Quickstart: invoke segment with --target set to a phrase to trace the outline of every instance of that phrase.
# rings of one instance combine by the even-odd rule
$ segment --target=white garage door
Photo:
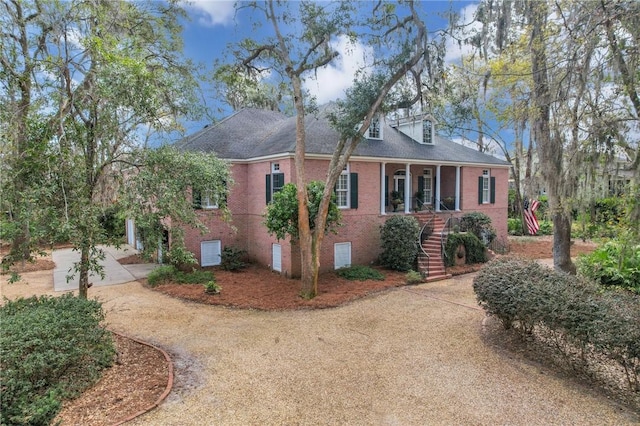
[[[334,268],[338,269],[342,267],[351,266],[351,245],[350,241],[345,243],[338,243],[334,244]]]
[[[201,242],[201,266],[213,266],[221,264],[221,240],[215,240],[213,241],[205,241]]]
[[[282,272],[282,258],[281,245],[279,244],[273,244],[272,247],[272,269],[275,271]]]

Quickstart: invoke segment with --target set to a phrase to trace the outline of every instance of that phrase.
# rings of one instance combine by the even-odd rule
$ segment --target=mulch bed
[[[250,265],[246,268],[237,272],[224,271],[218,268],[203,268],[213,271],[216,279],[222,288],[220,294],[206,294],[202,284],[165,284],[157,286],[155,290],[171,296],[200,303],[262,310],[314,309],[340,306],[346,302],[406,284],[406,273],[379,269],[387,278],[383,281],[372,280],[360,281],[349,281],[332,272],[321,274],[318,281],[318,296],[309,300],[300,296],[301,284],[299,280],[287,278],[258,265]]]
[[[117,353],[116,361],[112,367],[104,371],[100,381],[76,399],[64,403],[63,408],[56,418],[53,423],[60,421],[64,425],[78,425],[93,426],[112,425],[124,420],[155,403],[165,390],[167,386],[169,373],[169,366],[163,354],[156,349],[120,335],[113,334]]]

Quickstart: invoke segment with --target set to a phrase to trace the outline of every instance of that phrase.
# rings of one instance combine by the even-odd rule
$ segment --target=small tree
[[[188,192],[206,193],[213,199],[218,200],[218,206],[224,220],[230,218],[226,203],[229,188],[233,183],[228,164],[213,154],[197,152],[180,152],[172,147],[166,146],[158,149],[145,149],[133,155],[132,161],[136,163],[136,171],[127,177],[127,183],[121,187],[121,203],[127,216],[135,220],[138,227],[144,231],[144,250],[148,253],[156,250],[165,231],[170,233],[172,245],[170,255],[172,263],[187,265],[196,261],[184,247],[184,227],[199,229],[203,233],[208,230],[199,219]]]
[[[294,241],[298,240],[298,207],[297,190],[296,185],[292,183],[284,184],[283,189],[274,194],[273,201],[267,206],[265,216],[265,225],[270,235],[274,235],[280,240],[284,240],[288,236]],[[311,181],[307,186],[307,193],[309,200],[308,207],[309,225],[311,229],[314,229],[321,199],[324,191],[324,182],[318,181]],[[325,233],[336,230],[334,229],[340,225],[341,214],[335,202],[335,195],[331,201],[325,225]]]
[[[471,212],[463,215],[460,220],[460,225],[461,231],[473,233],[483,244],[488,245],[496,238],[496,232],[492,225],[491,218],[485,214],[480,212]]]
[[[380,257],[382,265],[391,269],[402,271],[408,271],[413,269],[419,249],[418,238],[420,231],[420,227],[418,222],[414,217],[408,216],[393,216],[385,222],[381,230],[382,247],[383,251]]]

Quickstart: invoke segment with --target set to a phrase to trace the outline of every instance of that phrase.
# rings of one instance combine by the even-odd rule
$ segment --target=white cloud
[[[339,56],[326,66],[320,69],[311,77],[306,79],[303,86],[309,91],[312,96],[315,96],[319,105],[338,99],[343,97],[347,88],[351,87],[357,72],[362,69],[372,59],[373,49],[358,43],[353,43],[345,36],[339,36],[331,44],[334,49],[339,52]]]
[[[464,36],[477,31],[481,30],[482,25],[480,22],[474,21],[475,15],[479,5],[477,4],[470,4],[460,10],[460,16],[457,24],[463,26],[464,30],[464,34],[459,34],[458,37]],[[470,46],[463,43],[459,45],[458,41],[451,38],[448,38],[446,42],[446,51],[445,62],[449,63],[454,62],[459,62],[462,56],[465,56],[472,53],[473,48]]]
[[[221,25],[223,26],[230,25],[234,22],[235,10],[234,1],[220,0],[189,0],[185,5],[186,8],[191,10],[196,18],[197,22],[204,26],[213,27],[211,26]]]

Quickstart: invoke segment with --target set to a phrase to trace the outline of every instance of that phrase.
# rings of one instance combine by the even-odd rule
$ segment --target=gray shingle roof
[[[248,108],[239,111],[219,122],[203,129],[177,142],[176,147],[182,150],[214,152],[221,158],[237,160],[245,160],[266,156],[291,154],[295,153],[296,121],[295,117],[287,117],[280,113],[266,110]],[[418,143],[386,123],[383,130],[384,140],[361,140],[353,156],[370,157],[385,159],[411,159],[421,161],[449,162],[491,165],[508,165],[506,161],[477,151],[436,135],[433,146]],[[330,125],[326,117],[326,106],[316,114],[309,114],[305,120],[307,153],[312,154],[331,155],[338,139],[338,133]]]

